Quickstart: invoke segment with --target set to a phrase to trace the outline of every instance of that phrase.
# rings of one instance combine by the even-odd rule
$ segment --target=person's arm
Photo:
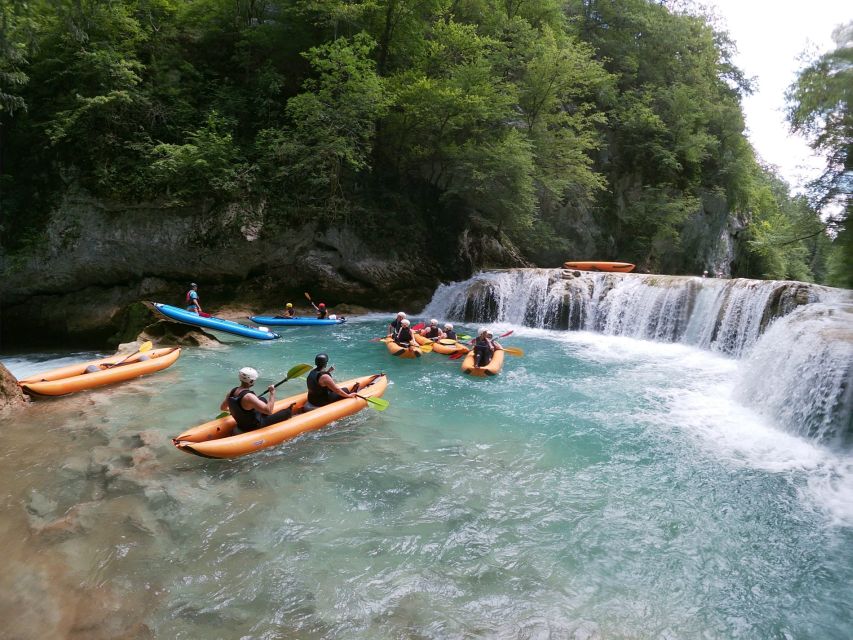
[[[356,397],[356,394],[345,392],[336,384],[330,375],[326,374],[320,376],[319,385],[336,393],[343,398],[351,398]]]
[[[497,342],[496,341],[492,341],[492,343],[494,350],[503,350],[503,347]]]
[[[243,401],[247,400],[251,406],[247,408],[244,406],[245,409],[253,408],[265,415],[269,415],[273,413],[275,402],[275,387],[271,384],[267,390],[269,395],[266,402],[253,393],[243,397]]]
[[[229,410],[228,401],[229,398],[231,394],[230,392],[226,394],[225,398],[221,404],[220,407],[220,411],[224,411]]]

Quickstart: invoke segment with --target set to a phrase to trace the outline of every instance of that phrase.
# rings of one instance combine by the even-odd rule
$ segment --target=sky
[[[805,140],[790,133],[785,118],[785,92],[805,64],[800,58],[805,51],[825,53],[836,48],[831,33],[839,25],[853,20],[853,2],[840,0],[699,0],[701,4],[715,8],[721,22],[737,45],[738,51],[735,62],[748,78],[754,78],[755,93],[743,100],[748,136],[763,162],[777,166],[780,174],[799,193],[808,181],[819,176],[825,164],[824,160],[813,155]]]

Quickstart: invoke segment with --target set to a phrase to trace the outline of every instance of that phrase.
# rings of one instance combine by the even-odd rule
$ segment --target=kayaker
[[[315,368],[308,374],[306,382],[308,391],[307,402],[303,407],[303,411],[307,411],[327,405],[342,399],[356,397],[356,392],[360,386],[356,383],[351,390],[339,387],[332,378],[331,373],[334,368],[326,370],[325,368],[328,363],[329,357],[326,353],[320,353],[315,356]]]
[[[500,344],[493,340],[492,335],[487,328],[481,328],[478,333],[478,336],[474,339],[475,366],[479,368],[487,366],[491,361],[494,354],[495,350],[504,348]]]
[[[444,338],[444,334],[439,327],[437,319],[431,319],[429,326],[420,331],[421,335],[432,340],[436,340]]]
[[[253,367],[243,367],[237,375],[241,385],[229,391],[220,406],[220,410],[228,410],[237,423],[236,429],[240,432],[247,432],[292,418],[293,412],[293,404],[286,408],[277,412],[273,412],[275,401],[275,388],[272,384],[267,388],[268,396],[265,402],[251,390],[259,374]]]
[[[283,316],[276,316],[276,318],[282,318],[291,319],[296,318],[292,303],[288,302],[285,309]]]
[[[186,303],[187,305],[186,310],[200,315],[202,314],[198,292],[198,285],[195,283],[191,283],[189,291],[186,294]]]
[[[402,311],[399,311],[395,318],[389,325],[388,331],[388,335],[392,336],[396,336],[402,326],[401,321],[406,318],[406,313]]]
[[[414,341],[414,334],[410,327],[410,321],[406,318],[401,319],[401,326],[397,333],[393,335],[394,342],[399,345],[408,348]]]
[[[311,303],[317,312],[317,319],[327,319],[327,312],[325,303],[319,303],[319,305],[315,305],[312,301]]]
[[[444,328],[445,339],[458,340],[457,333],[454,331],[452,323],[445,323]]]

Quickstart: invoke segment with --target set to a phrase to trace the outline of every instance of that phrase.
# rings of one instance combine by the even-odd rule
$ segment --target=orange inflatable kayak
[[[635,267],[633,263],[613,262],[587,261],[566,261],[563,266],[567,269],[572,269],[589,271],[610,272],[621,272],[625,273],[633,271]]]
[[[455,340],[449,339],[441,339],[433,343],[433,352],[444,355],[452,355],[457,353],[468,352],[469,348],[466,346]]]
[[[385,338],[384,341],[388,350],[391,355],[407,359],[421,358],[422,354],[422,351],[419,345],[411,345],[407,348],[399,345],[389,338]]]
[[[463,373],[479,377],[493,376],[499,374],[502,368],[504,360],[504,354],[503,350],[499,349],[495,351],[491,361],[484,367],[475,367],[475,353],[473,348],[464,359],[461,368]]]
[[[273,411],[279,411],[293,404],[296,415],[285,421],[247,432],[232,435],[236,422],[230,415],[192,428],[172,439],[173,444],[182,451],[210,458],[233,458],[252,453],[281,443],[307,431],[316,430],[332,422],[361,411],[368,405],[366,400],[359,398],[343,399],[305,413],[297,413],[307,401],[307,392],[276,401]],[[367,386],[360,388],[357,393],[366,397],[382,397],[388,383],[387,377],[383,374],[376,377],[366,376],[337,383],[342,387],[350,388],[356,383]]]
[[[150,359],[140,360],[141,354],[136,354],[125,361],[126,355],[122,354],[102,359],[66,366],[17,381],[26,393],[35,395],[58,396],[120,382],[165,369],[173,364],[180,355],[180,348],[162,348],[146,352]],[[100,367],[100,371],[85,374],[86,368],[93,365]],[[104,367],[123,361],[123,363],[111,368]]]

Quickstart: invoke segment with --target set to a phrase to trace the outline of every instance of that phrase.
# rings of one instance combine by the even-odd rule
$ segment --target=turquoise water
[[[383,333],[384,317],[332,329],[288,329],[282,341],[263,343],[235,340],[219,350],[190,349],[167,371],[111,388],[39,403],[3,427],[2,477],[7,489],[0,540],[12,557],[0,587],[14,589],[16,599],[0,596],[0,618],[31,603],[20,637],[45,637],[59,629],[90,629],[90,637],[212,638],[849,638],[853,633],[853,457],[784,433],[735,400],[738,362],[689,347],[590,334],[521,329],[503,343],[525,349],[525,357],[508,357],[501,377],[483,380],[464,377],[455,363],[433,353],[416,362],[393,359],[369,338]],[[279,381],[294,363],[311,362],[316,351],[329,351],[338,380],[382,370],[390,375],[387,412],[368,411],[275,448],[233,461],[207,460],[175,451],[167,438],[215,415],[240,366],[258,367],[263,383]],[[33,356],[3,360],[18,377],[59,364]],[[304,382],[281,386],[279,398],[303,390]]]

